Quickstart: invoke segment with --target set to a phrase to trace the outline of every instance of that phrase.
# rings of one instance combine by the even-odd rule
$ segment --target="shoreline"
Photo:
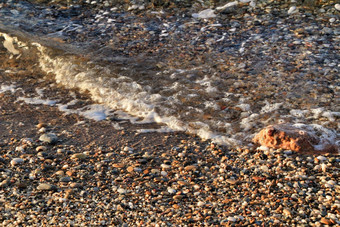
[[[60,112],[56,106],[42,105],[31,105],[16,100],[24,93],[29,98],[43,87],[48,88],[46,94],[55,98],[64,97],[66,103],[74,94],[84,105],[90,102],[86,95],[57,86],[47,78],[42,81],[36,68],[34,75],[12,62],[0,74],[1,84],[16,81],[15,86],[23,88],[12,93],[8,91],[0,94],[1,117],[0,126],[1,133],[0,186],[0,223],[5,226],[44,224],[54,226],[67,224],[72,225],[129,226],[181,226],[212,225],[239,226],[250,225],[259,226],[304,224],[308,226],[333,225],[340,225],[339,202],[340,188],[338,184],[340,160],[338,155],[299,154],[280,150],[259,151],[250,149],[230,149],[207,142],[202,142],[199,138],[182,133],[134,133],[137,126],[127,122],[122,124],[122,129],[115,129],[112,125],[112,120],[94,121],[75,114],[67,114]],[[40,136],[45,133],[55,133],[58,141],[52,144],[40,141]]]

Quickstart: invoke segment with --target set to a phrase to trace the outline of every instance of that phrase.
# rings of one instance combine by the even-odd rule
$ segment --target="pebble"
[[[335,9],[339,11],[340,11],[340,4],[335,4]]]
[[[124,194],[128,191],[122,188],[120,188],[116,191],[121,194]]]
[[[46,133],[48,134],[44,134],[39,137],[39,140],[43,142],[50,143],[48,144],[53,144],[57,142],[58,141],[58,137],[53,133]]]
[[[288,11],[289,16],[290,15],[298,12],[297,8],[295,7],[297,6],[291,6]]]
[[[86,154],[82,153],[76,153],[71,155],[71,159],[76,159],[83,160],[87,158],[88,156]]]
[[[46,183],[40,183],[37,188],[38,190],[47,191],[53,191],[57,190],[57,187],[54,185]]]
[[[176,192],[176,190],[172,188],[168,188],[168,192],[171,194],[177,193]]]
[[[36,149],[37,152],[43,151],[43,152],[47,150],[47,147],[45,146],[38,146]]]
[[[13,158],[11,161],[11,165],[13,166],[22,164],[23,162],[24,164],[24,160],[21,158]]]

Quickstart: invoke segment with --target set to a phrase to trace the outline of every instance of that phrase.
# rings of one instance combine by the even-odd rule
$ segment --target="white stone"
[[[126,192],[126,190],[122,188],[120,188],[116,191],[121,194],[125,194]]]
[[[232,1],[234,2],[230,2],[224,5],[224,6],[218,7],[215,9],[221,11],[234,6],[238,5],[238,1]]]
[[[291,6],[288,11],[289,16],[290,15],[295,13],[299,11],[297,10],[296,6]]]
[[[201,19],[213,18],[216,17],[215,11],[211,9],[207,9],[202,11],[201,12],[192,14],[192,17],[196,18]]]
[[[327,160],[327,158],[323,156],[322,157],[321,155],[317,157],[318,160],[323,162]]]
[[[205,205],[205,203],[201,201],[199,201],[198,203],[197,201],[197,206],[201,207]]]
[[[171,194],[177,193],[176,192],[176,190],[172,188],[168,188],[168,192]]]
[[[340,4],[335,4],[335,9],[339,11],[340,11]]]
[[[14,165],[12,166],[21,164],[25,161],[23,159],[19,158],[13,158],[11,161],[11,165]]]
[[[235,222],[236,220],[236,218],[234,217],[228,217],[227,220],[231,222]]]

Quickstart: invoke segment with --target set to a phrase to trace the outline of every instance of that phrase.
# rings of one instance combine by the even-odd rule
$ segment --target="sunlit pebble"
[[[167,176],[169,174],[165,171],[161,171],[161,175],[163,176]]]
[[[19,158],[13,158],[11,161],[11,165],[15,166],[16,165],[22,164],[24,161],[23,159]]]
[[[40,133],[45,133],[46,132],[46,128],[44,127],[41,128],[37,131]]]
[[[168,188],[168,192],[171,194],[177,193],[176,192],[176,190],[172,188]]]
[[[197,201],[197,206],[201,207],[205,205],[205,203],[201,201],[199,201],[198,203]]]
[[[334,18],[330,18],[329,21],[331,23],[333,23],[337,20]]]
[[[327,160],[327,158],[323,156],[318,156],[317,158],[318,160],[323,162]]]
[[[23,147],[19,146],[18,148],[17,146],[15,150],[19,152],[24,152],[25,150]]]
[[[340,11],[340,4],[335,4],[335,9],[339,11]]]

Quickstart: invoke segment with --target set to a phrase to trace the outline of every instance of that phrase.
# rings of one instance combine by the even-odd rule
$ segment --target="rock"
[[[295,13],[299,11],[297,10],[296,6],[291,6],[288,11],[289,16],[290,15]]]
[[[60,178],[60,182],[70,182],[71,180],[71,178],[67,176],[68,177],[64,177]]]
[[[202,12],[192,14],[192,17],[200,19],[202,19],[212,18],[216,17],[215,11],[212,9],[208,9],[201,11]]]
[[[38,146],[36,149],[37,152],[43,152],[47,150],[47,147],[45,146]]]
[[[77,159],[82,160],[87,158],[87,155],[83,153],[76,153],[72,155],[71,158],[72,159]]]
[[[335,4],[335,9],[339,11],[340,11],[340,4]]]
[[[13,166],[21,164],[25,161],[24,160],[20,158],[13,158],[11,161],[11,165]]]
[[[56,143],[58,141],[58,137],[53,133],[46,133],[48,134],[44,134],[39,137],[39,140],[43,142],[45,142],[51,144]]]
[[[328,219],[323,217],[322,219],[321,217],[320,223],[327,225],[332,225],[336,223],[332,220],[330,219]]]
[[[53,184],[44,183],[40,183],[37,188],[38,190],[47,191],[53,191],[57,190],[56,186],[52,185]]]
[[[324,139],[322,140],[316,136],[313,132],[301,129],[290,124],[280,124],[276,125],[270,125],[263,129],[254,137],[253,142],[256,144],[277,149],[281,148],[298,152],[314,152],[331,153],[335,153],[339,150],[335,145]]]

